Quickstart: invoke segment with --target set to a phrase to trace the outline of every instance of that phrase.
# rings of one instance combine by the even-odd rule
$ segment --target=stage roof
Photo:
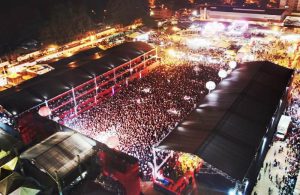
[[[269,62],[252,62],[239,65],[230,75],[219,84],[216,89],[204,98],[198,107],[175,128],[156,148],[166,149],[196,154],[210,164],[226,173],[237,180],[242,180],[247,172],[251,162],[255,155],[263,136],[267,130],[266,128],[270,122],[273,115],[274,114],[282,96],[285,92],[293,71],[276,65]]]
[[[151,50],[152,46],[142,42],[128,42],[112,48],[105,51],[95,48],[90,49],[87,51],[80,52],[79,54],[50,63],[51,66],[55,68],[54,70],[47,73],[24,82],[19,85],[6,90],[0,93],[0,105],[4,106],[4,108],[10,112],[15,112],[19,114],[44,102],[45,99],[50,99],[62,93],[71,89],[71,87],[76,86],[93,78],[94,75],[100,75],[124,63],[125,62]]]
[[[74,132],[57,132],[45,140],[22,153],[20,156],[21,159],[26,159],[33,163],[36,167],[40,169],[45,171],[53,177],[51,178],[55,178],[55,174],[56,170],[59,178],[63,178],[74,170],[78,168],[78,160],[77,155],[79,156],[81,161],[83,161],[93,155],[94,153],[93,147],[96,146],[96,142],[91,139],[84,136],[78,133]]]

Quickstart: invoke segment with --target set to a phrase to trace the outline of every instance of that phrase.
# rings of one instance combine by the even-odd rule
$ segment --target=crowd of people
[[[126,153],[139,159],[141,175],[143,179],[148,180],[151,178],[152,168],[149,163],[153,161],[153,153],[150,151],[153,145],[164,138],[181,121],[195,108],[200,101],[208,92],[205,88],[205,82],[210,81],[219,82],[218,73],[220,69],[227,69],[228,63],[237,56],[226,53],[227,49],[223,48],[191,48],[183,42],[174,43],[169,40],[167,36],[160,35],[158,36],[153,36],[153,42],[167,47],[171,46],[177,53],[162,52],[161,65],[157,67],[146,76],[134,81],[107,100],[80,114],[75,118],[67,120],[63,123],[68,126],[88,136],[100,141],[104,142],[111,137],[118,137],[118,142],[116,149]],[[283,162],[275,159],[264,164],[263,171],[266,175],[275,168],[287,172],[286,176],[275,175],[274,178],[270,175],[269,180],[275,183],[278,189],[282,192],[290,192],[297,176],[299,168],[299,137],[300,115],[297,110],[300,105],[299,92],[293,92],[298,94],[291,99],[291,104],[287,110],[287,114],[293,115],[293,128],[288,136],[286,140],[286,145],[281,145],[274,149],[276,154],[288,154],[290,158],[286,158]],[[277,41],[264,39],[266,45],[259,41],[252,41],[249,53],[253,55],[255,60],[268,60],[291,68],[295,55],[290,52],[298,50],[288,41]],[[243,44],[238,39],[244,39],[243,35],[240,37],[233,37],[228,41],[235,49],[234,53],[237,54],[238,50]],[[161,153],[158,157],[158,161],[162,162],[165,156]],[[289,47],[291,51],[285,51],[285,47]],[[259,180],[263,177],[260,172]],[[271,188],[268,193],[273,193]],[[300,87],[300,86],[294,86],[295,89]],[[260,33],[257,37],[263,36]],[[166,174],[171,173],[166,170]]]
[[[270,194],[285,194],[283,195],[293,194],[293,193],[299,172],[300,166],[300,114],[300,78],[299,73],[296,72],[291,88],[289,100],[289,103],[284,114],[292,117],[292,123],[287,134],[285,139],[283,141],[275,138],[271,145],[270,149],[265,159],[265,161],[257,179],[257,184],[252,194],[254,195],[263,193]],[[268,188],[264,188],[266,184],[270,184]]]
[[[0,123],[6,124],[10,126],[12,126],[15,122],[13,116],[8,112],[6,112],[8,111],[4,109],[2,105],[0,105]]]
[[[120,85],[127,85],[129,77],[133,74],[139,73],[146,67],[153,63],[155,59],[153,55],[147,55],[144,62],[143,57],[136,59],[129,64],[124,66],[116,67],[115,71],[108,74],[98,76],[58,96],[52,99],[47,102],[52,112],[52,118],[57,117],[61,119],[68,117],[74,114],[73,108],[77,107],[76,108],[78,113],[79,112],[90,103],[94,103],[95,99],[99,99],[99,97],[104,98],[105,95],[109,94],[111,90],[117,91]]]
[[[288,155],[286,159],[290,166],[289,170],[288,171],[288,180],[284,183],[286,183],[286,187],[284,188],[284,192],[290,192],[294,189],[298,174],[299,174],[300,166],[300,112],[300,72],[298,71],[296,76],[292,85],[291,98],[289,106],[286,112],[286,114],[292,117],[292,126],[291,130],[288,135],[287,140],[287,146],[291,151]]]
[[[121,183],[116,180],[115,180],[111,177],[109,177],[104,175],[100,175],[96,178],[95,183],[99,184],[106,190],[113,193],[113,194],[120,195],[125,195],[126,193],[126,191]]]
[[[193,109],[208,92],[205,88],[205,83],[211,80],[216,82],[220,81],[217,74],[218,69],[191,62],[187,62],[182,64],[176,64],[162,65],[158,67],[147,76],[135,81],[108,100],[81,114],[77,117],[66,122],[65,124],[70,127],[81,132],[86,135],[93,138],[98,139],[104,132],[110,135],[116,135],[119,140],[119,144],[116,149],[120,150],[139,159],[140,161],[141,172],[144,179],[150,179],[152,171],[148,163],[153,161],[153,155],[150,148],[156,143],[163,138]]]
[[[266,60],[287,67],[291,68],[295,65],[294,61],[297,56],[294,54],[297,54],[297,47],[293,46],[293,42],[284,40],[276,39],[269,40],[266,38],[262,38],[261,40],[257,39],[257,40],[252,42],[251,51],[250,53],[253,55],[256,60]]]
[[[170,179],[174,182],[176,183],[178,179],[179,179],[187,174],[192,174],[198,170],[200,168],[202,160],[197,156],[185,153],[175,152],[168,159],[165,164],[163,164],[162,168],[159,170],[164,177]]]

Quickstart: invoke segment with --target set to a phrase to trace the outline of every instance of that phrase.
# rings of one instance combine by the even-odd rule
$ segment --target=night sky
[[[41,1],[37,0],[28,0],[24,1],[18,0],[9,0],[2,4],[0,10],[0,19],[1,17],[0,23],[1,27],[0,36],[0,44],[7,44],[16,43],[27,37],[33,38],[36,33],[37,27],[43,20],[47,15],[51,7],[51,2],[54,2],[58,0],[45,0]]]
[[[41,27],[48,18],[54,5],[58,4],[62,0],[5,0],[5,2],[1,2],[0,11],[0,53],[6,50],[11,50],[25,41],[32,39],[38,39],[39,28]],[[93,9],[97,15],[94,15],[95,20],[100,17],[102,12],[100,10],[104,10],[104,4],[105,0],[88,0],[84,1],[80,0],[64,0],[74,3],[84,2],[89,9]]]

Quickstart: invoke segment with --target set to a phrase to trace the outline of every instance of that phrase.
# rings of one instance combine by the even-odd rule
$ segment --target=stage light
[[[175,31],[179,31],[180,29],[178,27],[174,26],[173,28],[172,26],[172,30]]]
[[[237,65],[237,62],[235,61],[231,61],[229,62],[229,66],[231,69],[235,69]]]
[[[186,44],[190,49],[194,49],[196,50],[200,48],[206,47],[210,47],[211,43],[208,40],[200,38],[192,38],[194,39],[190,39],[186,40]]]
[[[209,91],[210,94],[211,90],[213,90],[217,87],[216,86],[215,82],[211,81],[208,81],[205,86],[206,86],[206,87]]]
[[[38,112],[39,115],[43,117],[45,117],[51,115],[51,110],[48,106],[44,106],[40,108]]]
[[[167,50],[168,55],[172,56],[173,57],[177,56],[176,55],[176,52],[172,49],[168,49],[170,50]]]
[[[218,72],[218,76],[222,79],[221,80],[227,77],[227,71],[223,69],[222,69]]]
[[[197,16],[198,15],[197,10],[194,10],[192,13],[193,16]]]

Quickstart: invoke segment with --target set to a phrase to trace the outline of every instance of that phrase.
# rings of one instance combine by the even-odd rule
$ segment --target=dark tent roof
[[[84,61],[92,59],[93,55],[96,55],[103,52],[104,51],[97,47],[95,47],[93,48],[84,50],[77,53],[73,55],[68,57],[64,56],[61,56],[57,58],[48,61],[42,62],[48,64],[49,64],[56,69],[63,68],[69,64],[69,63],[76,62],[84,62]]]
[[[240,65],[237,69],[232,72],[229,77],[223,80],[212,93],[208,94],[197,108],[168,135],[158,146],[158,148],[185,152],[195,154],[199,156],[207,162],[238,180],[243,179],[257,150],[268,125],[290,80],[293,71],[276,65],[269,62],[253,62]]]
[[[78,133],[69,131],[70,132],[58,132],[52,135],[45,140],[23,152],[20,156],[21,159],[26,159],[30,161],[34,160],[35,161],[34,165],[40,169],[42,169],[54,178],[56,173],[60,178],[64,178],[67,175],[73,170],[78,168],[77,158],[75,157],[79,156],[82,161],[84,161],[95,153],[93,147],[96,146],[96,142],[89,138],[82,135]]]
[[[50,99],[68,90],[73,86],[76,86],[93,78],[93,75],[100,75],[122,64],[130,59],[132,59],[154,48],[144,42],[128,42],[105,51],[95,48],[78,53],[73,56],[50,63],[51,66],[55,68],[54,70],[47,73],[24,82],[17,86],[6,90],[0,93],[0,104],[10,112],[15,112],[19,114],[44,102],[45,98]]]

